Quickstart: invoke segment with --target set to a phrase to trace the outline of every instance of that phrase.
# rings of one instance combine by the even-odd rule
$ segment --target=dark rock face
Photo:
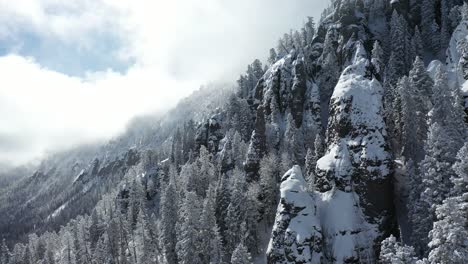
[[[260,162],[264,155],[266,147],[265,122],[263,106],[259,106],[256,113],[255,130],[253,131],[248,151],[246,160],[244,164],[244,168],[246,172],[247,176],[247,180],[258,180],[258,173],[260,165]]]
[[[265,128],[261,128],[265,131],[265,143],[267,151],[279,150],[280,148],[287,149],[288,154],[293,160],[299,164],[303,164],[307,148],[313,145],[314,140],[317,134],[323,131],[321,120],[321,111],[319,89],[308,72],[308,65],[306,59],[302,53],[298,54],[295,50],[291,50],[290,54],[281,59],[270,67],[259,81],[256,87],[250,102],[254,108],[262,107],[264,115]],[[246,162],[248,173],[255,172],[256,168],[251,161]],[[253,152],[249,152],[253,154],[247,159],[254,160]],[[255,137],[259,137],[257,128],[256,134]],[[257,120],[259,120],[258,115],[257,110]]]
[[[296,165],[283,176],[281,180],[281,197],[267,253],[267,263],[271,264],[294,263],[321,263],[324,261],[323,250],[323,240],[321,227],[316,202],[313,197],[307,190],[306,183],[302,175],[300,168]]]
[[[231,138],[227,137],[224,143],[224,145],[221,152],[220,153],[221,169],[221,173],[223,174],[235,168],[234,158],[232,155],[232,143]]]
[[[204,146],[212,153],[218,152],[219,148],[219,142],[224,136],[222,132],[222,128],[221,124],[223,120],[224,115],[223,113],[219,113],[214,115],[199,125],[195,137],[195,141],[197,150],[199,150],[200,146]]]
[[[280,114],[284,114],[287,110],[292,114],[296,127],[301,127],[306,100],[310,99],[306,95],[309,88],[313,82],[307,73],[303,54],[297,55],[296,51],[292,51],[289,55],[275,63],[265,74],[258,83],[255,89],[253,102],[256,108],[260,104],[264,106],[266,119],[271,122],[278,122],[274,119]]]

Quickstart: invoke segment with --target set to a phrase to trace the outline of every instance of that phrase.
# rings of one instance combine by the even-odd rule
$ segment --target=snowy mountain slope
[[[45,169],[17,185],[7,196],[0,196],[10,210],[14,213],[15,200],[32,205],[25,209],[19,206],[23,218],[31,218],[31,208],[42,217],[61,218],[63,225],[58,232],[46,233],[40,237],[30,236],[27,244],[19,244],[12,249],[13,264],[44,245],[56,263],[67,263],[67,256],[75,263],[89,263],[90,258],[102,263],[251,263],[252,259],[269,263],[413,263],[425,257],[429,263],[450,263],[447,253],[466,254],[465,240],[456,236],[444,237],[448,234],[461,234],[467,220],[457,213],[447,213],[446,208],[466,195],[464,176],[466,149],[455,155],[463,141],[449,136],[464,129],[463,115],[456,87],[446,85],[445,69],[464,69],[465,28],[468,6],[461,8],[461,1],[436,1],[334,0],[317,25],[309,18],[302,29],[284,35],[270,54],[267,68],[256,59],[240,77],[235,92],[199,92],[163,117],[138,118],[124,135],[86,154],[74,173],[67,173],[80,154],[45,161]],[[24,226],[25,235],[39,222],[37,231],[58,229],[39,219],[14,223],[14,216],[2,228],[14,227],[14,233]],[[86,196],[96,198],[80,211],[83,190]],[[273,230],[265,258],[265,233]],[[440,62],[448,47],[448,64],[443,68]],[[398,221],[394,211],[402,212],[408,221]],[[401,242],[399,236],[402,231],[411,238]],[[459,86],[466,89],[458,71]],[[394,162],[402,169],[395,175]],[[35,254],[31,259],[45,260]],[[50,196],[58,198],[45,202]]]
[[[177,126],[191,120],[201,121],[204,117],[208,116],[217,108],[224,104],[232,90],[223,85],[203,88],[179,103],[178,107],[163,116],[149,116],[137,118],[130,123],[126,132],[106,143],[100,143],[76,148],[52,155],[42,162],[32,176],[25,176],[19,181],[14,183],[4,192],[0,194],[0,208],[0,213],[6,217],[0,217],[0,232],[4,238],[14,241],[21,239],[31,231],[42,232],[46,230],[53,230],[79,215],[89,214],[102,195],[114,189],[127,173],[132,173],[132,167],[138,164],[144,157],[147,150],[158,148],[161,156],[166,157],[170,155],[171,135]],[[203,98],[203,104],[198,103]]]

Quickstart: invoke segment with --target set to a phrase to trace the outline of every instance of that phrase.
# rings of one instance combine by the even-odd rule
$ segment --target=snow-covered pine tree
[[[307,21],[305,24],[303,29],[304,33],[304,38],[306,46],[307,45],[311,43],[312,43],[313,38],[315,35],[315,25],[314,18],[310,16],[307,17]]]
[[[441,0],[440,3],[440,44],[439,44],[441,48],[446,47],[448,46],[450,39],[452,30],[451,25],[450,17],[450,13],[453,3],[452,5],[453,0]]]
[[[275,49],[273,48],[271,48],[269,52],[268,62],[270,65],[274,64],[277,60],[278,55],[277,54]]]
[[[89,235],[90,245],[91,249],[94,250],[95,249],[100,237],[102,234],[103,230],[103,226],[100,225],[99,218],[98,214],[96,209],[94,209],[91,215],[91,220],[89,229],[90,237]]]
[[[418,119],[417,113],[415,109],[414,97],[414,93],[407,77],[403,76],[399,81],[397,87],[398,95],[393,103],[396,107],[400,102],[400,109],[395,107],[396,110],[400,110],[400,112],[395,112],[395,132],[395,136],[398,140],[397,141],[398,147],[395,149],[400,150],[397,154],[401,154],[409,159],[412,159],[420,146],[418,144],[416,131],[417,132],[416,126],[417,124],[414,120]]]
[[[230,203],[230,199],[229,180],[227,175],[222,175],[216,188],[216,209],[215,207],[216,222],[219,228],[219,232],[221,236],[223,244],[227,241],[227,235],[228,237],[227,231],[228,227],[227,218],[227,210]],[[234,170],[238,171],[239,169]]]
[[[407,40],[406,32],[407,34],[406,22],[404,18],[394,9],[391,17],[390,26],[391,47],[390,60],[388,65],[386,74],[385,78],[385,82],[391,85],[395,85],[399,77],[405,74],[407,69],[406,60],[406,44]]]
[[[463,106],[460,101],[459,89],[455,85],[452,89],[448,84],[447,74],[441,66],[439,66],[436,72],[433,89],[433,106],[429,114],[429,123],[438,123],[443,127],[451,141],[449,146],[446,146],[445,150],[448,151],[447,158],[452,157],[449,161],[453,163],[455,156],[459,149],[461,144],[465,141],[466,133],[466,126],[464,123],[464,111]]]
[[[245,213],[244,217],[245,229],[243,233],[243,240],[245,245],[252,254],[260,254],[260,248],[258,244],[259,239],[258,226],[259,213],[260,203],[258,199],[260,192],[260,187],[257,182],[253,182],[248,184],[248,188],[245,197],[244,209]]]
[[[163,249],[165,260],[168,264],[177,264],[176,245],[176,228],[178,203],[177,199],[176,190],[173,181],[171,180],[164,191],[161,198],[161,245]]]
[[[421,11],[421,29],[422,33],[423,41],[426,47],[430,47],[433,48],[437,47],[439,43],[433,43],[433,36],[438,34],[438,32],[434,31],[436,29],[434,24],[436,19],[435,15],[436,13],[435,0],[427,0],[421,2],[420,13]]]
[[[89,260],[87,254],[86,256],[85,243],[86,243],[83,239],[83,234],[80,227],[78,222],[76,220],[72,227],[73,243],[73,248],[75,259],[74,259],[76,264],[84,264],[88,262]]]
[[[30,245],[26,245],[24,249],[24,252],[22,256],[22,261],[19,263],[24,264],[34,264],[34,261],[32,257],[31,250],[29,246]]]
[[[394,263],[403,264],[417,264],[417,258],[413,248],[412,247],[403,245],[399,242],[396,239],[392,234],[391,236],[382,241],[381,246],[381,250],[379,259],[381,264],[396,264]]]
[[[227,255],[231,255],[234,250],[243,237],[245,235],[240,232],[240,223],[243,223],[245,219],[245,207],[244,207],[246,199],[245,194],[247,190],[247,185],[244,173],[238,170],[234,170],[232,177],[230,200],[225,220],[226,228],[225,246]]]
[[[444,200],[443,204],[437,206],[436,212],[437,220],[434,224],[432,229],[429,234],[430,241],[429,246],[431,250],[428,258],[431,264],[448,263],[460,264],[465,263],[468,258],[468,252],[467,243],[468,231],[467,227],[468,223],[468,193],[464,193],[463,195],[449,198]]]
[[[382,81],[383,74],[383,70],[385,67],[384,62],[385,64],[385,55],[383,50],[379,42],[380,41],[375,41],[373,45],[373,47],[371,55],[371,62],[374,68],[374,73],[378,80]]]
[[[428,241],[427,236],[435,219],[434,213],[436,206],[442,204],[443,200],[449,196],[452,185],[450,180],[453,176],[452,163],[453,158],[450,154],[449,147],[450,149],[451,141],[444,128],[438,123],[434,123],[429,127],[428,137],[425,148],[426,155],[420,166],[420,170],[422,181],[422,186],[421,201],[413,201],[418,208],[414,211],[418,211],[413,216],[413,225],[414,229],[413,239],[415,248],[420,252],[424,253],[428,251],[426,247]]]
[[[273,224],[276,212],[277,203],[279,191],[278,186],[279,170],[278,166],[279,162],[278,157],[274,153],[270,153],[263,158],[260,164],[260,178],[259,182],[261,191],[260,192],[261,209],[262,213],[262,218],[269,224]]]
[[[454,186],[452,193],[453,196],[444,200],[442,204],[437,206],[436,211],[437,220],[434,224],[432,229],[429,234],[430,239],[429,246],[431,250],[428,258],[431,263],[464,263],[468,257],[468,249],[466,245],[468,235],[468,231],[466,227],[468,224],[468,144],[467,141],[457,154],[457,161],[453,167],[455,174],[451,179]]]
[[[155,233],[155,229],[148,217],[146,212],[143,206],[141,206],[138,214],[135,233],[136,239],[135,243],[136,243],[138,251],[137,253],[138,259],[138,263],[143,264],[148,264],[152,263],[157,264],[158,262],[158,247],[158,240]]]
[[[200,218],[200,240],[198,241],[199,253],[202,259],[202,263],[214,263],[215,259],[219,259],[219,253],[216,253],[222,248],[218,248],[218,244],[221,243],[220,237],[216,221],[215,210],[216,200],[215,202],[216,195],[215,188],[212,184],[208,189],[206,198],[204,199],[203,206]],[[212,241],[214,240],[220,240],[218,241]]]
[[[457,160],[453,167],[454,171],[455,171],[456,175],[451,179],[454,185],[453,194],[456,196],[458,196],[468,192],[468,142],[465,142],[464,146],[460,149],[457,155]]]
[[[420,57],[416,57],[411,70],[408,76],[409,85],[407,93],[407,96],[409,96],[408,103],[412,103],[413,113],[405,113],[412,116],[408,122],[414,122],[415,130],[411,133],[415,133],[414,138],[415,142],[413,143],[414,147],[412,150],[404,150],[403,154],[408,158],[412,158],[418,163],[424,156],[424,139],[426,138],[427,128],[426,117],[432,105],[431,102],[433,82],[427,72],[423,62]],[[405,112],[410,109],[401,109]],[[404,100],[402,95],[402,106]]]
[[[10,258],[10,252],[8,246],[6,244],[6,240],[4,239],[2,239],[2,244],[0,248],[0,263],[5,264],[9,264]]]
[[[250,254],[247,249],[247,248],[243,243],[239,243],[235,249],[232,254],[231,260],[231,264],[252,264],[252,259]]]
[[[418,57],[423,58],[424,52],[424,48],[422,40],[420,31],[418,27],[416,26],[414,30],[414,32],[413,36],[411,40],[411,59],[414,61],[415,58]]]
[[[210,261],[209,264],[214,264],[223,263],[224,255],[223,247],[222,242],[221,236],[218,226],[213,226],[212,231],[213,236],[211,237],[210,244],[210,248],[211,252],[210,252],[209,256]]]
[[[186,192],[184,201],[180,209],[179,218],[180,220],[177,224],[176,228],[177,238],[176,249],[178,261],[179,264],[202,264],[203,262],[199,254],[199,247],[200,233],[199,235],[200,225],[201,205],[200,200],[196,193],[192,192]]]
[[[305,177],[304,177],[308,185],[310,191],[311,190],[312,192],[313,188],[315,179],[315,169],[317,160],[315,154],[314,156],[314,151],[312,151],[309,147],[305,158],[305,168],[304,173],[305,171]]]

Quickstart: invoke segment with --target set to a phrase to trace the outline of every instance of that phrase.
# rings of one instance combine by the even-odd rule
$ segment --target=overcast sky
[[[167,109],[205,83],[215,81],[233,81],[254,58],[264,59],[277,40],[283,33],[300,27],[308,15],[318,19],[328,0],[156,0],[0,0],[0,163],[8,162],[19,164],[41,156],[46,152],[55,151],[77,144],[110,137],[122,131],[129,119],[137,115]]]

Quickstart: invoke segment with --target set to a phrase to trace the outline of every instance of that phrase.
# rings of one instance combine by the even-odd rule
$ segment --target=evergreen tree
[[[2,243],[0,250],[0,263],[5,264],[9,264],[10,258],[10,252],[7,245],[6,244],[6,240],[4,239],[3,238]]]
[[[428,47],[433,48],[433,44],[437,45],[439,43],[433,43],[433,37],[434,35],[438,35],[438,32],[435,32],[434,24],[435,22],[435,0],[425,0],[427,1],[422,1],[420,10],[421,14],[421,26],[423,41],[426,47]]]
[[[176,248],[178,263],[183,264],[203,264],[200,254],[198,242],[200,238],[199,232],[200,228],[200,217],[201,211],[199,199],[194,192],[187,192],[184,201],[180,210],[180,214],[179,219],[181,220],[177,225],[177,239]]]
[[[104,231],[104,227],[100,221],[99,216],[96,209],[94,209],[91,215],[91,223],[89,229],[90,237],[89,235],[91,249],[95,249],[98,242],[100,238]]]
[[[176,246],[176,230],[175,226],[177,221],[177,199],[175,186],[173,181],[171,180],[165,190],[161,198],[161,242],[165,257],[166,263],[173,264],[177,263]]]
[[[227,217],[227,210],[230,203],[230,193],[228,179],[226,175],[222,175],[220,178],[220,182],[216,189],[216,206],[215,211],[217,226],[218,224],[220,234],[224,243],[227,241],[227,236],[228,236],[227,232],[228,228]]]
[[[383,71],[385,67],[384,63],[385,61],[384,52],[380,45],[379,41],[375,41],[373,45],[372,53],[371,62],[374,68],[374,73],[377,77],[377,79],[382,81],[383,73]]]
[[[279,194],[278,182],[279,174],[279,170],[278,166],[279,162],[278,157],[274,153],[270,153],[262,159],[260,166],[260,182],[261,194],[260,196],[262,212],[262,218],[266,220],[266,223],[271,224],[273,223],[275,217],[276,211],[277,202]]]
[[[278,55],[277,54],[275,49],[273,48],[271,48],[269,52],[268,62],[270,65],[274,64],[277,60]]]
[[[431,107],[431,102],[433,82],[427,72],[423,62],[419,57],[416,57],[408,77],[409,84],[401,98],[402,102],[402,110],[407,116],[403,122],[409,126],[409,122],[413,122],[414,129],[412,132],[408,130],[404,133],[414,133],[414,142],[412,143],[413,147],[409,149],[404,149],[403,152],[406,158],[412,158],[418,163],[424,156],[424,139],[426,138],[427,128],[426,117]]]
[[[380,263],[385,264],[396,264],[394,263],[403,264],[417,264],[417,259],[413,248],[408,246],[403,245],[399,242],[397,242],[395,237],[392,235],[381,242],[381,246],[380,259],[379,257]]]
[[[135,243],[138,249],[137,254],[138,263],[145,264],[153,263],[157,263],[157,240],[155,235],[154,237],[154,231],[149,221],[145,211],[143,207],[141,207],[138,214],[135,233]]]
[[[286,129],[285,133],[284,146],[283,148],[293,160],[293,163],[298,164],[303,164],[305,155],[304,152],[304,141],[302,131],[296,127],[295,121],[291,113],[288,112],[286,120]]]
[[[406,62],[407,62],[406,55],[406,46],[407,38],[406,34],[407,30],[405,27],[406,26],[406,22],[402,16],[394,9],[391,19],[390,24],[391,49],[390,60],[388,64],[385,80],[388,85],[395,85],[398,78],[405,74],[407,69]]]
[[[225,222],[227,228],[226,231],[226,243],[225,243],[227,252],[230,256],[234,250],[237,245],[241,240],[244,234],[240,233],[240,227],[239,223],[243,223],[245,218],[245,207],[244,207],[246,199],[245,195],[246,189],[247,191],[246,184],[245,175],[240,171],[235,170],[232,176],[233,180],[232,184],[230,198],[230,202],[227,211]]]
[[[258,199],[260,192],[260,187],[258,183],[254,182],[249,184],[245,197],[245,203],[244,207],[245,214],[244,219],[245,227],[245,231],[240,233],[244,234],[243,240],[245,245],[252,254],[259,254],[259,248],[258,243],[259,239],[258,228],[259,213],[260,203]]]
[[[252,263],[251,256],[246,247],[241,243],[239,243],[235,249],[232,254],[231,260],[231,264],[250,264]]]
[[[307,21],[304,26],[304,40],[306,45],[308,45],[312,43],[313,38],[315,35],[315,23],[313,17],[308,16],[307,19]]]
[[[305,179],[309,186],[311,191],[313,188],[314,183],[315,179],[315,169],[317,160],[315,158],[314,151],[312,151],[309,147],[305,158]]]
[[[441,205],[437,206],[435,213],[438,220],[434,223],[432,231],[429,232],[430,241],[429,246],[431,250],[429,254],[429,259],[430,263],[464,263],[468,257],[468,249],[466,245],[466,240],[468,236],[468,231],[466,227],[468,226],[468,143],[466,142],[457,155],[457,161],[453,167],[456,174],[450,179],[455,187],[452,193],[455,196],[445,199]]]
[[[216,221],[215,208],[216,201],[215,200],[216,196],[215,189],[212,185],[208,190],[207,195],[204,201],[200,219],[200,233],[199,250],[199,254],[202,259],[202,263],[213,263],[215,259],[219,259],[220,255],[216,252],[222,249],[218,247],[221,242],[217,225]],[[212,241],[214,240],[220,240],[218,241]]]
[[[463,194],[468,192],[468,142],[465,142],[464,146],[460,149],[457,155],[457,160],[453,167],[454,172],[455,171],[456,175],[451,180],[454,185],[454,187],[453,192],[455,196],[459,196]]]
[[[441,41],[440,28],[438,23],[434,20],[433,21],[431,27],[431,32],[434,34],[431,36],[431,40],[432,48],[434,51],[437,55],[441,48]]]
[[[454,173],[451,167],[454,164],[449,161],[452,159],[447,149],[450,145],[450,139],[443,128],[437,122],[431,125],[428,134],[428,138],[426,142],[426,155],[420,166],[420,170],[422,181],[422,186],[421,201],[413,201],[415,204],[413,219],[414,232],[413,237],[414,245],[418,253],[423,254],[427,253],[427,246],[428,240],[427,236],[435,219],[435,210],[436,206],[442,204],[442,202],[450,193],[452,186],[451,179]]]
[[[417,123],[413,120],[418,120],[419,116],[415,109],[415,102],[414,104],[415,97],[413,89],[412,91],[413,86],[410,85],[408,78],[405,76],[400,79],[397,88],[399,93],[399,97],[398,97],[401,102],[401,108],[400,117],[395,118],[396,124],[396,130],[401,129],[401,141],[402,154],[409,159],[414,159],[414,158],[420,147],[419,143],[417,139]],[[398,135],[397,138],[400,138]]]
[[[34,262],[32,258],[32,256],[30,248],[28,245],[26,245],[24,251],[21,264],[33,264]]]
[[[120,254],[120,250],[121,234],[122,234],[120,231],[122,227],[119,228],[119,222],[118,217],[111,217],[110,221],[107,228],[107,240],[106,238],[108,252],[107,250],[107,259],[111,259],[115,261],[119,258]],[[128,241],[127,243],[127,247],[126,249],[130,250],[128,246]]]
[[[450,144],[444,149],[448,151],[447,156],[454,157],[448,161],[453,162],[456,154],[460,146],[465,140],[466,130],[466,126],[464,123],[464,111],[461,103],[457,99],[459,90],[457,87],[451,88],[448,83],[446,72],[440,67],[436,71],[434,86],[433,87],[433,107],[429,113],[430,119],[430,123],[438,123],[445,128],[444,129],[451,140]]]
[[[429,233],[430,241],[429,246],[431,250],[428,258],[431,263],[465,263],[468,258],[467,238],[468,236],[468,193],[464,193],[462,196],[452,197],[445,200],[442,205],[438,205],[436,212],[437,220],[434,224],[432,231]]]
[[[108,250],[107,248],[108,242],[108,238],[106,233],[104,233],[100,238],[96,245],[96,247],[93,254],[93,258],[92,262],[93,264],[106,263],[107,259]]]
[[[86,255],[84,247],[85,242],[82,240],[83,235],[80,229],[79,224],[76,220],[72,227],[73,243],[73,249],[75,257],[75,263],[78,264],[82,264],[87,263]]]
[[[210,260],[209,264],[214,264],[223,263],[224,256],[222,243],[221,236],[219,230],[217,226],[212,227],[212,232],[213,236],[211,238],[210,243],[210,247],[211,251],[209,255],[210,256]]]
[[[423,56],[424,48],[420,32],[418,27],[416,25],[414,32],[414,34],[411,40],[411,48],[412,58],[410,59],[414,60],[417,56],[418,57],[422,58]]]
[[[447,47],[450,40],[450,35],[452,30],[451,28],[450,13],[452,6],[452,4],[453,0],[441,0],[440,3],[440,47],[443,48]]]

